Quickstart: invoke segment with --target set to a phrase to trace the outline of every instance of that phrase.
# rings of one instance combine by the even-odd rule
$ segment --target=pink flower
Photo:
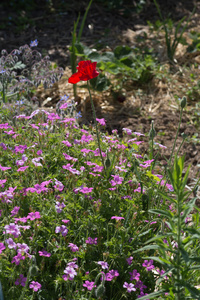
[[[4,241],[8,244],[8,248],[11,249],[16,249],[17,248],[17,244],[14,242],[12,238],[9,238]]]
[[[64,273],[67,274],[62,276],[65,281],[68,280],[73,280],[74,278],[77,274],[77,273],[73,267],[74,266],[69,266],[69,265],[65,268]]]
[[[102,269],[108,269],[109,267],[108,263],[103,261],[98,261],[98,264],[101,265]]]
[[[11,169],[11,167],[5,167],[1,166],[1,163],[0,165],[0,169],[3,171],[7,171],[5,170]]]
[[[70,142],[66,141],[62,141],[62,143],[64,143],[67,147],[71,147],[72,145]]]
[[[96,121],[99,122],[100,125],[105,126],[106,124],[106,123],[104,118],[100,119],[96,118]]]
[[[30,213],[28,213],[27,219],[30,219],[31,221],[36,219],[40,219],[41,218],[40,213],[41,212],[34,212],[36,213],[32,212]]]
[[[55,183],[54,188],[59,191],[62,191],[64,189],[64,185],[59,181],[55,178],[54,177]]]
[[[135,268],[132,272],[129,272],[129,273],[131,276],[130,280],[132,281],[133,280],[139,281],[140,273],[139,274]]]
[[[85,194],[92,192],[93,188],[91,187],[92,188],[84,187],[79,191]]]
[[[123,217],[113,216],[110,218],[113,219],[117,220],[117,221],[125,219]]]
[[[19,264],[21,260],[25,260],[25,256],[21,256],[23,255],[20,253],[19,253],[15,256],[14,256],[12,261],[11,262],[11,263],[15,263],[16,265],[20,265]]]
[[[23,171],[22,172],[26,170],[28,167],[29,166],[22,166],[24,167],[19,167],[21,168],[17,169],[17,172]]]
[[[6,247],[5,246],[3,243],[0,243],[0,255],[4,249],[5,250]]]
[[[133,257],[131,255],[130,257],[126,259],[126,260],[129,266],[130,265],[132,264]]]
[[[134,289],[134,284],[130,283],[129,285],[127,282],[124,282],[123,287],[126,288],[128,293],[131,293],[132,291],[136,291],[135,287]]]
[[[51,256],[51,253],[46,252],[48,251],[43,250],[42,251],[38,251],[38,252],[40,256],[49,257]]]
[[[110,175],[115,179],[110,181],[110,182],[112,186],[114,186],[118,184],[118,185],[122,183],[124,179],[125,178],[118,176],[120,175]]]
[[[52,121],[55,120],[60,119],[59,115],[54,113],[49,113],[51,114],[48,114],[47,118]]]
[[[133,132],[135,135],[140,136],[144,136],[144,134],[137,132]]]
[[[146,267],[147,271],[150,271],[155,268],[153,264],[153,260],[147,261],[149,260],[145,260],[143,264],[141,265],[144,267]]]
[[[66,236],[68,232],[68,230],[65,225],[60,225],[62,226],[57,226],[55,232],[56,233],[60,233],[63,235],[61,236]]]
[[[72,243],[69,243],[68,247],[70,247],[70,249],[72,252],[76,252],[79,251],[79,250],[78,246]]]
[[[88,237],[87,241],[86,239],[86,244],[92,244],[90,245],[94,244],[97,245],[97,238],[92,239],[91,237]]]
[[[29,288],[34,289],[32,290],[36,292],[41,288],[41,284],[38,282],[32,281],[30,285],[29,284]]]
[[[27,146],[25,145],[18,145],[20,146],[15,146],[15,153],[18,153],[19,152],[23,154],[25,150],[26,148],[27,150]]]
[[[7,180],[6,179],[2,179],[1,181],[0,179],[0,187],[4,188],[4,184]]]
[[[4,228],[5,228],[7,234],[11,234],[16,238],[20,236],[21,234],[19,228],[19,226],[14,224],[15,223],[10,223],[10,224],[5,226]]]
[[[11,212],[11,217],[17,214],[18,214],[18,212],[20,208],[21,207],[15,206],[13,210]]]
[[[83,283],[83,287],[86,287],[89,291],[93,289],[93,287],[95,287],[97,286],[93,284],[96,282],[91,282],[87,280],[86,280],[84,284]]]
[[[71,220],[63,219],[62,222],[65,223],[69,223],[70,221]]]

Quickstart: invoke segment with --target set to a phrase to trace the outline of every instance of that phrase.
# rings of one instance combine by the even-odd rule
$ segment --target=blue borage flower
[[[38,42],[37,39],[33,41],[31,41],[30,46],[30,47],[34,47],[38,46]]]

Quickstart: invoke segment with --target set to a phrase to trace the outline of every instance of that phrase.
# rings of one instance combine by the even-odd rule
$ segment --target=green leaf
[[[150,209],[149,211],[150,213],[159,214],[166,217],[170,219],[174,216],[173,215],[171,212],[163,211],[165,210],[154,209]]]
[[[88,56],[88,60],[89,59],[94,62],[94,61],[98,63],[101,62],[101,58],[100,54],[96,51],[91,52]]]
[[[188,283],[189,282],[181,281],[181,285],[185,287],[186,287],[186,288],[190,293],[194,299],[200,299],[200,291],[193,286]]]
[[[112,52],[104,52],[101,57],[101,61],[106,62],[113,62],[114,60],[114,53]]]
[[[133,251],[133,253],[141,252],[147,250],[153,250],[151,249],[157,250],[161,248],[160,246],[156,245],[148,245],[146,246],[145,246],[137,250]]]
[[[114,50],[114,54],[117,59],[120,59],[128,56],[132,51],[132,49],[128,46],[117,46]]]
[[[104,91],[108,89],[110,87],[111,83],[110,81],[105,75],[101,74],[99,76],[90,80],[91,87],[96,90],[99,91]]]
[[[190,257],[189,259],[191,260],[189,261],[196,262],[200,263],[200,257]]]
[[[172,264],[169,260],[165,259],[162,257],[148,256],[147,257],[143,257],[143,259],[150,259],[158,262],[163,265],[167,265],[165,264],[169,265],[173,265]]]
[[[162,290],[160,291],[154,292],[140,298],[140,300],[152,299],[156,299],[154,298],[161,295],[163,295],[168,291],[164,290]]]

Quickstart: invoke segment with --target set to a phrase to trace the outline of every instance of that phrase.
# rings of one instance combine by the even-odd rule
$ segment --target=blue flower
[[[31,41],[30,46],[31,47],[35,47],[39,44],[38,43],[37,39],[33,41]]]
[[[82,116],[81,112],[80,111],[76,114],[76,118],[81,118]]]

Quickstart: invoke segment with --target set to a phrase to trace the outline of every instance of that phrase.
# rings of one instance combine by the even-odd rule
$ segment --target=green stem
[[[100,154],[100,155],[103,167],[104,167],[104,172],[105,170],[104,160],[103,158],[101,149],[100,140],[98,129],[96,118],[96,114],[94,104],[92,99],[89,85],[89,81],[87,81],[87,85],[89,93],[91,104],[93,113],[94,121],[96,129],[97,138]]]
[[[178,285],[177,294],[177,298],[178,300],[182,299],[179,297],[181,296],[180,293],[181,292],[179,284],[180,278],[180,256],[181,240],[181,214],[180,216],[181,212],[181,203],[180,203],[182,199],[181,200],[181,195],[178,193],[179,194],[178,197],[177,201],[178,203],[178,212],[177,210],[178,218],[178,239],[177,243],[178,241],[177,256],[177,281]]]
[[[183,108],[181,108],[180,117],[180,118],[177,131],[176,134],[176,136],[174,142],[173,147],[169,161],[169,166],[170,168],[172,158],[173,156],[173,154],[175,147],[178,135],[180,127],[180,126],[182,119]]]

